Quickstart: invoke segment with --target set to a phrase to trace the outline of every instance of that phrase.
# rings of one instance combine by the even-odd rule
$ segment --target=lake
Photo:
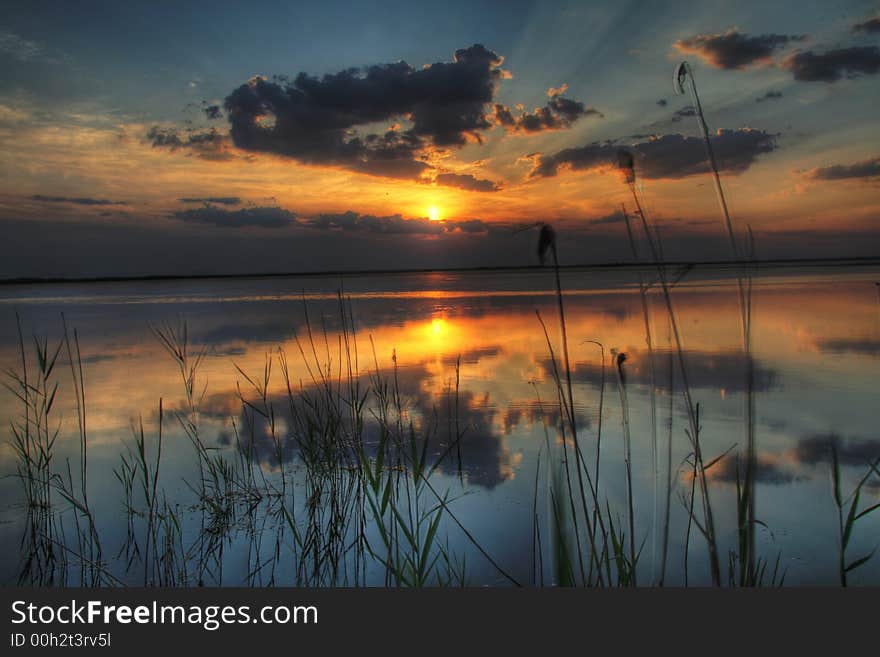
[[[24,338],[31,402],[52,398],[51,409],[29,408],[27,424],[36,451],[42,436],[55,437],[46,466],[27,481],[10,426],[24,427],[24,401],[7,389],[0,391],[2,493],[0,582],[224,585],[555,584],[619,582],[622,570],[638,576],[638,584],[707,585],[713,582],[701,485],[707,490],[722,584],[738,573],[738,483],[745,471],[749,416],[754,428],[752,558],[764,566],[763,583],[838,586],[841,525],[833,488],[837,480],[844,521],[858,485],[857,512],[880,502],[880,472],[869,469],[880,455],[877,412],[880,353],[880,264],[805,264],[759,268],[751,274],[750,355],[744,354],[738,269],[703,266],[667,270],[675,327],[653,268],[581,268],[562,271],[572,404],[569,399],[553,270],[541,270],[14,285],[0,287],[0,362],[14,391],[23,369],[17,315]],[[880,540],[880,512],[857,519],[845,548],[847,566],[871,552]],[[87,458],[84,466],[77,405],[78,367],[71,368],[61,315],[75,354],[74,329],[80,350]],[[849,584],[880,585],[880,557],[847,571]],[[637,553],[635,569],[590,548],[603,533],[609,550],[611,531],[623,533],[615,558]],[[46,337],[49,355],[62,345],[41,394],[37,346]],[[185,333],[186,359],[176,361],[161,337],[180,349]],[[695,467],[694,425],[703,466]],[[186,377],[200,355],[189,389]]]

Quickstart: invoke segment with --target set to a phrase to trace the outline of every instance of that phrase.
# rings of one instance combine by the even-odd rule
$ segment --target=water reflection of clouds
[[[560,421],[545,342],[534,312],[540,310],[555,346],[558,342],[555,301],[548,293],[553,279],[548,270],[528,273],[345,278],[346,289],[356,295],[351,304],[360,347],[361,371],[374,368],[369,340],[373,340],[380,363],[387,367],[394,349],[413,412],[426,418],[442,411],[459,359],[462,367],[460,409],[471,429],[467,439],[475,464],[473,477],[495,486],[513,460],[503,449],[504,438],[515,432],[526,434],[539,422],[555,427]],[[243,301],[210,302],[216,282],[89,287],[91,298],[147,295],[156,302],[127,305],[123,314],[113,305],[65,305],[68,323],[80,331],[94,436],[127,428],[131,418],[154,409],[160,396],[171,409],[180,390],[179,373],[151,336],[148,327],[186,319],[193,343],[210,348],[204,372],[209,386],[205,414],[222,424],[241,412],[229,399],[237,378],[233,363],[251,372],[262,368],[267,353],[282,345],[289,354],[293,380],[308,379],[294,337],[304,338],[306,308],[318,341],[319,357],[325,353],[324,332],[335,359],[340,327],[339,302],[331,296],[340,281],[312,279],[222,282],[224,295]],[[872,285],[859,280],[831,285],[785,281],[777,286],[771,278],[759,280],[755,290],[755,392],[761,395],[762,437],[778,443],[788,430],[798,433],[846,402],[834,393],[811,402],[810,417],[791,413],[794,406],[805,403],[795,391],[821,376],[840,377],[825,361],[810,360],[816,352],[847,356],[846,371],[859,376],[848,383],[862,394],[880,343],[876,338],[876,295]],[[582,341],[593,338],[627,351],[627,379],[643,393],[649,383],[640,300],[631,272],[565,273],[565,286],[586,293],[567,298],[574,382],[595,389],[602,380],[597,348]],[[691,388],[734,394],[744,393],[746,361],[739,351],[736,294],[728,281],[710,279],[697,285],[676,287],[674,294],[688,351],[685,356]],[[24,306],[25,333],[60,326],[58,305],[36,303]],[[585,431],[596,424],[597,398],[583,387],[576,393],[578,426]],[[668,386],[670,361],[665,332],[658,326],[655,375],[660,390]],[[17,349],[14,322],[0,322],[0,349],[3,365],[15,365]],[[719,405],[717,394],[703,400],[707,421],[731,418],[735,404]],[[403,288],[432,294],[402,298],[356,296],[374,291],[389,292]],[[294,296],[296,288],[328,293],[323,300],[305,303]],[[831,419],[825,426],[865,434],[857,416],[852,427]],[[202,302],[162,303],[163,293],[182,298],[204,297]],[[437,288],[463,294],[450,298],[433,295]],[[651,296],[652,312],[660,324],[659,301]],[[613,395],[606,399],[606,413],[615,414]],[[490,296],[495,288],[521,296]],[[606,383],[614,385],[614,371],[607,368]],[[136,373],[137,386],[122,380]]]
[[[802,481],[806,478],[804,474],[795,471],[777,455],[770,453],[759,453],[756,460],[755,480],[759,483],[771,485],[782,485]],[[743,483],[745,463],[734,454],[729,454],[711,467],[708,473],[708,478],[715,482],[730,484]]]
[[[454,423],[456,364],[460,362],[458,408],[462,474],[474,494],[458,508],[465,514],[482,505],[490,506],[500,537],[522,519],[522,504],[531,504],[537,454],[547,436],[559,454],[561,417],[546,340],[534,312],[539,310],[558,355],[559,329],[550,271],[509,278],[449,275],[345,282],[350,288],[388,290],[402,286],[430,292],[433,287],[481,292],[472,296],[419,295],[352,299],[351,308],[357,332],[361,391],[378,365],[382,378],[393,378],[392,353],[397,354],[397,377],[407,414],[422,436],[430,428],[429,460],[445,455],[437,470],[451,480],[460,473]],[[211,302],[209,293],[218,283],[169,285],[167,294],[183,298],[204,297],[203,302],[162,302],[162,286],[153,286],[151,303],[125,305],[33,304],[22,305],[24,332],[60,336],[60,309],[78,332],[84,357],[91,455],[113,461],[131,438],[130,421],[143,414],[148,431],[154,430],[159,397],[165,400],[168,466],[188,473],[190,453],[172,412],[183,409],[180,371],[149,332],[149,327],[186,320],[193,349],[209,348],[197,384],[208,388],[201,405],[203,440],[230,453],[237,448],[234,429],[266,471],[278,470],[277,447],[263,417],[243,413],[235,382],[248,392],[235,365],[252,375],[262,372],[268,355],[274,359],[270,399],[275,409],[282,460],[294,469],[300,456],[292,428],[295,424],[278,367],[278,347],[287,353],[293,387],[315,392],[296,340],[304,345],[310,367],[315,368],[305,328],[306,308],[316,340],[317,361],[331,357],[333,378],[338,377],[342,340],[339,302],[331,294],[305,304],[290,291],[302,286],[320,287],[316,281],[271,280],[223,282],[222,294],[242,301]],[[829,443],[835,439],[846,481],[854,484],[880,452],[870,403],[876,395],[877,305],[873,280],[786,282],[776,285],[771,278],[756,280],[753,332],[760,510],[774,531],[813,525],[803,515],[828,499]],[[626,352],[637,498],[650,499],[649,372],[640,297],[630,272],[618,276],[565,274],[566,282],[583,292],[566,297],[578,429],[585,451],[594,454],[601,378],[600,350],[586,339],[603,342],[607,359],[602,439],[603,485],[613,507],[622,501],[621,410],[609,354],[612,346]],[[730,522],[733,508],[720,502],[733,496],[742,450],[746,358],[741,353],[735,288],[725,281],[706,281],[704,286],[675,287],[674,298],[686,349],[685,361],[701,414],[706,453],[714,457],[735,446],[709,473],[718,498],[720,523]],[[669,412],[673,412],[673,469],[682,464],[677,485],[687,486],[689,447],[676,354],[672,353],[659,298],[649,297],[655,336],[655,375],[658,386],[660,441],[666,447]],[[16,367],[18,352],[14,315],[0,316],[0,366]],[[56,403],[65,417],[64,430],[75,444],[75,407],[63,388]],[[368,415],[362,433],[368,454],[375,453],[380,426]],[[19,410],[9,395],[0,398],[0,416],[15,417]],[[865,483],[865,496],[880,493],[880,475]],[[124,284],[106,292],[135,297],[141,292]],[[812,556],[807,541],[789,547],[791,554]],[[492,297],[487,294],[494,286],[525,295]],[[671,361],[676,397],[667,395]],[[681,521],[680,509],[673,505],[673,523]],[[332,292],[335,282],[319,283]]]
[[[846,466],[860,466],[866,468],[880,457],[880,439],[851,436],[846,437],[833,433],[808,436],[800,439],[792,451],[792,457],[798,464],[814,466],[831,462],[831,454],[832,446],[836,449],[839,463]]]
[[[457,476],[460,456],[462,471],[468,482],[490,489],[514,477],[523,455],[509,451],[505,441],[507,433],[498,421],[499,410],[493,403],[489,391],[460,390],[457,396],[450,388],[438,394],[426,390],[424,383],[431,375],[423,366],[399,368],[396,373],[389,370],[380,371],[379,376],[390,383],[395,380],[401,398],[405,425],[411,420],[421,443],[427,435],[429,452],[439,463],[439,471]],[[290,462],[297,457],[300,447],[294,435],[284,429],[298,426],[294,413],[304,418],[303,399],[308,398],[312,407],[322,409],[322,391],[319,385],[310,385],[294,393],[294,408],[285,394],[274,394],[267,400],[273,407],[277,433],[273,436],[269,419],[243,405],[236,391],[208,395],[200,406],[202,415],[226,425],[229,418],[235,419],[240,441],[238,448],[269,468],[277,467],[279,451],[283,461]],[[368,413],[360,433],[366,452],[370,455],[375,453],[381,429],[376,419]],[[217,433],[217,442],[224,446],[233,446],[234,438],[229,426],[225,426]],[[367,390],[370,382],[368,374],[353,382],[358,390]],[[245,395],[245,399],[260,408],[260,402]]]
[[[747,386],[745,377],[747,358],[742,352],[720,350],[715,352],[705,351],[686,351],[684,357],[689,384],[693,388],[724,389],[728,392],[743,392]],[[651,370],[648,351],[627,351],[625,369],[628,383],[646,386],[651,385]],[[659,349],[654,352],[654,370],[655,384],[659,389],[667,388],[672,374],[679,380],[677,357],[671,359],[669,350]],[[765,392],[780,386],[780,376],[777,371],[763,365],[760,361],[753,359],[754,365],[753,391]],[[602,380],[602,365],[597,362],[579,362],[574,365],[572,375],[574,381],[599,386]],[[606,382],[613,381],[615,375],[610,365],[606,365],[605,372]],[[552,370],[552,366],[547,360],[544,367],[548,372]]]

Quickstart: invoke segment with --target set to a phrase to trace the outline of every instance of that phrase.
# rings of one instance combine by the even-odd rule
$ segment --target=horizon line
[[[65,277],[17,277],[0,279],[0,286],[61,284],[70,283],[88,283],[153,281],[272,278],[389,275],[443,273],[466,273],[537,270],[550,269],[549,265],[532,264],[534,265],[483,266],[436,268],[370,269],[242,273],[165,274]],[[559,265],[560,270],[620,269],[646,267],[724,267],[739,266],[763,268],[799,264],[817,266],[837,264],[843,265],[880,263],[880,256],[865,256],[809,258],[774,258],[754,260],[714,260],[698,261],[676,260],[657,263],[632,261]]]

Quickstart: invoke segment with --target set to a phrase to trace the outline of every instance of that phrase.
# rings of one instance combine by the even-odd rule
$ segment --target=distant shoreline
[[[263,273],[121,276],[89,277],[25,277],[0,279],[0,286],[67,284],[130,282],[153,282],[185,280],[217,280],[240,279],[354,276],[401,275],[444,273],[481,273],[542,270],[548,267],[539,265],[520,266],[468,267],[446,268],[421,268],[382,270],[377,269],[361,270],[342,270]],[[867,257],[770,259],[751,261],[669,261],[662,264],[667,267],[711,267],[724,268],[738,266],[747,266],[754,269],[763,269],[796,265],[805,266],[843,266],[880,264],[880,256],[865,256]],[[621,262],[561,265],[560,269],[564,271],[618,269],[653,267],[653,263]]]

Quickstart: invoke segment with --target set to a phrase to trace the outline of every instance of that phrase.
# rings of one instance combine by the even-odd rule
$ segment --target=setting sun
[[[431,221],[439,221],[441,217],[440,209],[436,206],[429,206],[427,210],[427,215]]]

